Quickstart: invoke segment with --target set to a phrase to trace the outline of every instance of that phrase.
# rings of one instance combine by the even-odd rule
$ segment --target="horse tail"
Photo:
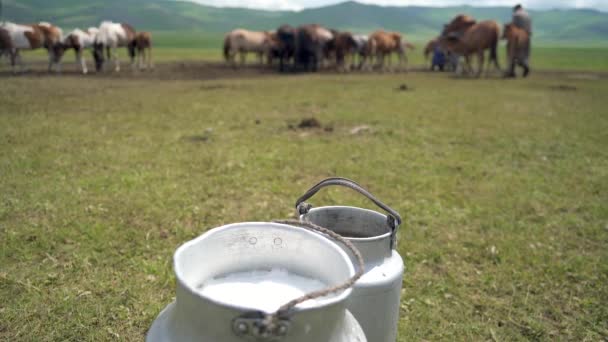
[[[230,36],[228,35],[227,34],[224,40],[223,52],[224,58],[227,62],[229,58],[230,48],[231,50]]]
[[[497,55],[497,49],[498,43],[500,39],[500,28],[497,23],[495,26],[494,34],[492,38],[490,52],[490,62],[494,62],[495,67],[500,70],[500,68]]]
[[[128,48],[129,57],[130,57],[132,61],[136,56],[136,49],[138,45],[138,43],[137,38],[135,38],[131,41],[130,41],[127,48]]]
[[[430,43],[426,45],[424,50],[424,54],[425,60],[428,60],[431,53],[431,48]]]

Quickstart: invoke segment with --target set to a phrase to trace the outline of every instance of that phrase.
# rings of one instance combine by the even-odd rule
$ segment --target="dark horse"
[[[276,33],[276,37],[277,43],[272,52],[274,56],[278,57],[280,62],[279,67],[281,72],[285,70],[285,64],[289,63],[290,59],[294,58],[296,45],[296,34],[297,30],[289,25],[283,25],[279,27]]]
[[[320,66],[326,51],[326,46],[333,37],[334,34],[329,30],[317,24],[303,25],[297,29],[296,36],[295,63],[296,68],[306,71],[317,71]]]

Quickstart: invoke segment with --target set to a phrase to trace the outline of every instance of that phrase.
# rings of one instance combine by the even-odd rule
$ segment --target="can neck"
[[[308,221],[320,226],[327,228],[343,236],[354,244],[359,249],[366,263],[366,267],[370,267],[370,265],[382,263],[385,258],[390,258],[394,246],[393,239],[394,229],[388,224],[387,216],[375,211],[361,208],[345,206],[327,206],[316,208],[311,208],[299,218],[304,221]]]

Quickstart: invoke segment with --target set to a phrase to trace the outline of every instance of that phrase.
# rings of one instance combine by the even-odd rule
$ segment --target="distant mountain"
[[[259,30],[264,29],[273,29],[284,23],[295,25],[306,23],[319,23],[332,28],[366,32],[380,28],[402,32],[413,38],[430,38],[438,33],[443,24],[459,13],[467,13],[479,19],[493,19],[503,22],[509,21],[511,10],[507,7],[476,7],[464,6],[440,8],[411,6],[405,7],[388,7],[362,4],[351,1],[329,6],[299,11],[268,11],[237,8],[220,8],[201,5],[186,1],[162,0],[4,0],[4,18],[11,21],[22,22],[50,21],[66,28],[93,26],[106,19],[128,22],[138,28],[149,30],[178,31],[192,30],[210,32],[224,32],[236,27],[242,27]],[[532,11],[535,40],[558,42],[585,42],[604,43],[608,42],[608,13],[591,10],[568,9],[561,10]]]

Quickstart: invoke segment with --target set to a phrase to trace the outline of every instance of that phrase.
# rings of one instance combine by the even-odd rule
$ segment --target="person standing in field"
[[[532,33],[532,26],[531,19],[527,11],[526,12],[521,4],[517,4],[513,9],[512,19],[512,23],[517,27],[522,29],[528,33],[528,51],[531,52],[531,48],[530,44]]]
[[[531,24],[531,19],[528,13],[523,8],[521,4],[517,4],[513,9],[512,19],[512,23],[516,26],[526,31],[530,37],[532,35]]]
[[[515,72],[515,68],[516,64],[524,68],[524,72],[523,76],[526,77],[530,71],[529,62],[529,58],[531,50],[530,44],[532,31],[531,26],[531,20],[529,14],[523,9],[522,5],[518,4],[513,9],[512,22],[504,26],[502,38],[507,40],[507,57],[510,65],[509,70],[505,73],[505,77],[516,77]]]

